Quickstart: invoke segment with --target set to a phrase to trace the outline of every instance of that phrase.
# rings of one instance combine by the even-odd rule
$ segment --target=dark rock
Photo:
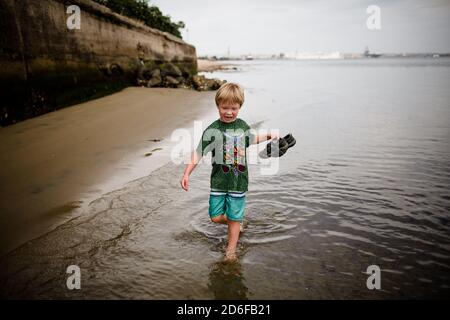
[[[182,76],[182,72],[181,72],[180,68],[179,68],[175,65],[171,63],[169,63],[165,65],[164,71],[165,75],[171,76],[174,77],[178,77]]]
[[[152,71],[148,70],[144,70],[141,72],[142,76],[140,77],[146,80],[150,80],[152,77]]]
[[[226,82],[219,79],[207,79],[206,82],[206,84],[209,90],[218,90],[222,84]]]
[[[171,76],[166,76],[165,78],[165,82],[167,86],[172,87],[177,87],[180,83],[177,79]]]
[[[194,75],[192,78],[192,82],[195,89],[198,90],[203,86],[205,81],[205,77],[201,75]]]
[[[197,75],[192,77],[192,83],[194,88],[199,91],[204,91],[215,90],[219,89],[222,84],[226,82],[219,79],[208,79],[206,78],[202,75]]]
[[[122,68],[117,64],[113,64],[110,66],[111,74],[115,76],[120,76],[124,74],[124,72]]]
[[[150,60],[143,63],[143,72],[142,70],[143,77],[144,79],[149,80],[152,78],[152,74],[157,68],[157,66],[155,62]]]
[[[188,71],[184,70],[182,70],[182,77],[186,79],[189,79],[190,77],[190,73]]]
[[[151,76],[152,78],[155,77],[161,77],[161,74],[160,69],[156,69],[151,72]]]
[[[160,85],[162,81],[160,80],[162,79],[153,78],[151,79],[147,82],[146,86],[150,88],[151,87],[156,87]]]
[[[147,87],[155,87],[161,85],[162,81],[162,76],[161,78],[160,70],[159,69],[155,69],[151,74],[151,78],[147,83]]]

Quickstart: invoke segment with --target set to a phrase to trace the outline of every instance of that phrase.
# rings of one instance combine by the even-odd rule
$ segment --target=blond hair
[[[234,83],[226,83],[222,85],[221,85],[216,94],[215,100],[217,107],[221,103],[225,102],[226,103],[238,103],[241,107],[244,102],[244,91],[242,87],[238,84]]]

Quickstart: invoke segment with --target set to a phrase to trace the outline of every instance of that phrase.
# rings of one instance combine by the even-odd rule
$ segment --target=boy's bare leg
[[[226,258],[230,260],[232,260],[236,259],[236,248],[239,237],[240,231],[240,223],[236,221],[234,221],[228,220],[228,246],[226,252]]]
[[[219,215],[211,219],[212,222],[223,224],[227,224],[228,221],[225,215],[226,214],[222,214],[220,215]]]

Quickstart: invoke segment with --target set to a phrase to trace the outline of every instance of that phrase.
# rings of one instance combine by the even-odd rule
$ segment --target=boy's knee
[[[211,218],[211,221],[215,223],[223,223],[224,221],[225,220],[223,215],[218,215],[216,216]]]

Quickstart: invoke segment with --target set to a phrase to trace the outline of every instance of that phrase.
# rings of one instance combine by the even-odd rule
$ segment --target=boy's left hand
[[[189,183],[189,176],[186,175],[185,174],[180,182],[182,188],[186,191],[188,191]]]

